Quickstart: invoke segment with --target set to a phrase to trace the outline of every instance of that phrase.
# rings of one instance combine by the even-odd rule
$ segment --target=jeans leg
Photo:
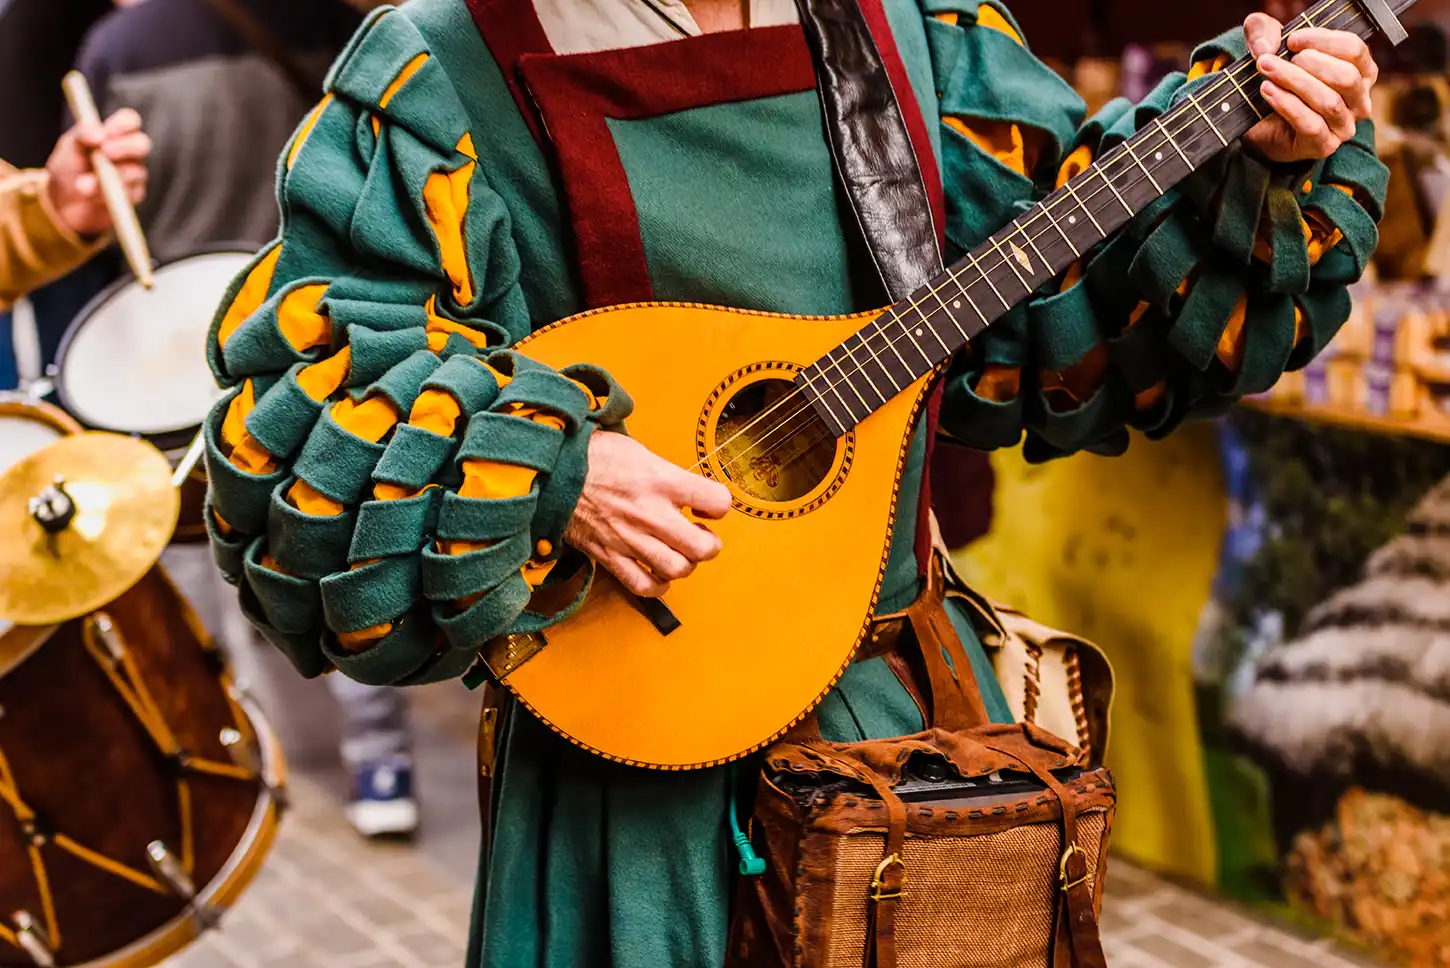
[[[324,678],[340,709],[341,755],[345,766],[353,771],[366,762],[411,754],[412,738],[405,692],[402,688],[369,686],[347,678],[339,673],[332,673]]]

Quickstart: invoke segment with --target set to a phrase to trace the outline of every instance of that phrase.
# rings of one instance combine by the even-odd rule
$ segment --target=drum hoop
[[[72,344],[84,327],[101,308],[112,301],[122,292],[136,284],[134,276],[125,274],[109,284],[86,303],[66,328],[57,350],[54,365],[53,393],[63,408],[86,428],[128,434],[126,430],[108,426],[93,425],[77,416],[71,402],[67,400],[62,376]],[[153,267],[157,272],[192,259],[212,255],[246,255],[253,258],[258,246],[247,243],[229,243],[215,243],[200,247],[165,262],[153,261]],[[130,434],[150,441],[163,451],[188,444],[202,424],[196,424],[148,434]]]
[[[38,652],[53,636],[61,625],[23,625],[13,624],[0,633],[0,679],[4,678]]]
[[[197,895],[197,902],[224,910],[230,908],[259,872],[273,845],[281,817],[282,804],[273,791],[285,787],[285,760],[275,733],[255,702],[238,689],[237,700],[252,729],[261,752],[263,786],[247,826],[233,851],[216,875]],[[75,968],[150,968],[199,940],[194,917],[188,909],[143,937],[115,952]]]
[[[84,432],[85,428],[76,418],[60,408],[40,400],[33,399],[23,394],[5,392],[0,394],[0,416],[17,416],[31,418],[38,422],[58,431],[63,437]]]

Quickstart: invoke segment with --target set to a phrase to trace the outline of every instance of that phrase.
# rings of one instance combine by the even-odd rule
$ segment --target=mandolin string
[[[1084,197],[1074,199],[1086,209],[1086,202],[1096,199],[1106,191],[1112,191],[1114,186],[1107,182],[1109,169],[1120,160],[1125,160],[1145,168],[1145,174],[1128,184],[1128,192],[1151,179],[1151,170],[1160,170],[1165,166],[1161,163],[1150,167],[1144,166],[1132,156],[1125,141],[1108,153],[1096,166],[1105,187],[1098,187]],[[914,300],[910,308],[918,311],[924,321],[930,321],[939,310],[921,311],[921,303],[935,295],[941,303],[940,294],[949,284],[959,281],[961,275],[969,269],[973,269],[985,278],[989,272],[997,272],[1004,266],[1010,266],[1009,259],[998,250],[1000,261],[986,269],[981,266],[988,256],[983,256],[981,261],[974,259],[969,253],[959,271],[947,270],[946,280],[923,295],[920,300]],[[1190,102],[1223,92],[1232,87],[1238,87],[1242,95],[1241,83],[1257,73],[1254,60],[1247,60],[1236,69],[1226,70],[1214,84],[1188,97]],[[758,424],[796,397],[802,395],[802,389],[797,387],[694,464],[690,469],[696,470]],[[796,417],[814,409],[808,404],[784,417],[757,440],[721,467],[738,465],[750,452],[763,444],[771,436],[784,428]],[[1073,197],[1070,193],[1042,205],[1030,219],[1019,226],[1018,230],[1030,244],[1036,240],[1046,238],[1052,234],[1052,228],[1045,229],[1035,235],[1028,235],[1026,230],[1044,217],[1048,216],[1057,205]],[[1189,130],[1199,120],[1190,112],[1184,112],[1188,122],[1170,133],[1165,125],[1158,124],[1158,132],[1164,139],[1152,146],[1156,148],[1175,145],[1173,138]],[[824,399],[824,393],[835,390],[846,383],[854,373],[864,373],[864,364],[849,372],[837,362],[837,369],[842,378],[818,392]],[[1303,14],[1303,23],[1285,30],[1285,38],[1307,27],[1320,26],[1331,29],[1335,26],[1331,23],[1316,25]],[[913,338],[909,328],[903,327],[903,334],[889,340],[881,350],[892,349],[904,340]],[[1347,10],[1354,11],[1354,4],[1351,0],[1327,15],[1327,20],[1332,22]],[[881,322],[888,313],[884,313],[876,320],[877,328],[871,337],[884,334],[885,330]],[[852,335],[861,339],[863,346],[870,348],[863,330]],[[1188,146],[1196,145],[1200,137],[1208,135],[1209,131],[1201,131]],[[867,363],[879,361],[881,351],[874,352]],[[1248,67],[1248,74],[1240,77],[1237,72]],[[780,444],[776,444],[762,456],[767,456]],[[1359,16],[1356,12],[1351,22]],[[1145,143],[1144,148],[1150,147]]]
[[[749,455],[751,462],[769,457],[782,447],[798,439],[799,432],[812,426],[809,420],[797,421],[794,427],[789,426],[797,417],[814,415],[814,408],[807,404],[778,421],[748,447],[721,463],[722,470],[736,467]],[[814,434],[795,451],[779,461],[780,466],[784,467],[805,454],[820,442],[834,436],[828,432]],[[1207,131],[1202,131],[1186,143],[1185,147],[1196,147],[1203,138],[1211,138]],[[751,452],[764,445],[772,437],[779,438],[761,453],[751,456]],[[1144,176],[1129,184],[1128,191],[1142,184],[1148,179]],[[736,438],[732,437],[721,449]],[[923,314],[929,320],[932,314]]]
[[[914,300],[910,308],[918,311],[923,321],[930,322],[937,311],[921,312],[921,303],[932,296],[936,296],[944,311],[945,303],[940,296],[940,292],[951,282],[957,281],[960,275],[970,268],[976,269],[982,276],[987,277],[990,285],[989,272],[997,272],[1006,264],[1010,269],[1010,264],[1006,256],[1002,254],[1000,243],[993,242],[993,247],[997,255],[1001,257],[1001,261],[994,265],[988,270],[981,270],[981,263],[969,254],[965,261],[969,261],[972,265],[963,265],[960,272],[947,270],[948,281],[932,289],[918,300]],[[1085,201],[1091,201],[1105,191],[1114,191],[1114,186],[1107,182],[1107,172],[1125,153],[1129,155],[1129,160],[1137,163],[1145,172],[1145,177],[1137,178],[1129,184],[1128,189],[1130,191],[1140,185],[1146,180],[1151,181],[1151,171],[1156,170],[1161,170],[1162,164],[1155,165],[1151,170],[1127,149],[1126,142],[1111,151],[1101,159],[1097,166],[1106,188],[1098,188],[1094,190],[1083,199],[1074,199],[1086,209]],[[1227,86],[1238,87],[1239,93],[1243,94],[1241,82],[1247,78],[1238,77],[1235,71],[1245,67],[1251,68],[1250,75],[1256,72],[1252,69],[1255,61],[1247,61],[1236,68],[1224,72],[1220,80],[1213,85],[1190,96],[1189,101],[1196,103],[1198,98],[1202,97],[1206,98]],[[835,367],[842,378],[835,383],[828,385],[824,391],[818,391],[827,409],[831,411],[831,406],[825,399],[825,393],[835,390],[838,397],[849,412],[849,405],[845,403],[845,398],[839,391],[839,387],[849,382],[851,374],[860,372],[865,376],[879,394],[879,390],[866,372],[864,363],[848,373],[838,360]],[[1032,217],[1017,228],[1027,242],[1035,248],[1034,242],[1051,234],[1046,230],[1036,235],[1027,235],[1027,229],[1040,218],[1049,215],[1054,206],[1066,200],[1065,196],[1054,200],[1044,203]],[[774,406],[757,417],[755,421],[743,428],[738,433],[722,444],[691,468],[692,470],[700,466],[707,459],[726,447],[742,434],[748,433],[750,428],[767,417],[775,410],[789,401],[790,397],[800,393],[800,387],[794,393],[784,398]],[[734,460],[743,459],[750,451],[759,446],[776,431],[784,428],[794,417],[813,409],[808,405],[796,411],[781,420],[749,447],[742,451]],[[1176,148],[1182,148],[1173,141],[1174,135],[1180,135],[1195,123],[1196,119],[1190,116],[1189,122],[1170,134],[1165,125],[1158,123],[1159,131],[1165,139],[1154,147],[1159,149],[1165,145],[1172,145]],[[888,341],[881,351],[876,351],[872,353],[866,364],[879,361],[882,352],[886,349],[895,349],[896,345],[902,342],[902,336]],[[1285,33],[1286,38],[1302,29],[1315,26],[1307,12],[1302,16],[1303,23],[1299,25],[1288,28]],[[1334,21],[1339,15],[1347,10],[1353,10],[1353,3],[1348,3],[1327,14],[1328,21]],[[872,333],[870,338],[884,334],[884,326],[881,321],[888,313],[884,313],[876,320],[877,326],[876,331]],[[864,335],[865,331],[864,326],[862,331],[852,335],[859,338],[863,347],[869,349],[868,337]],[[903,328],[903,336],[911,338],[919,353],[925,355],[908,330]],[[852,351],[847,347],[847,354],[852,363],[856,362]],[[939,335],[933,329],[933,335],[945,346]],[[1199,106],[1199,114],[1206,117],[1207,113]],[[957,326],[949,311],[946,317]],[[886,376],[891,376],[882,364],[881,369]],[[1359,16],[1356,12],[1351,18],[1351,22]],[[896,350],[898,357],[904,363],[899,350]],[[845,347],[850,337],[840,345]],[[1194,141],[1189,145],[1197,145],[1197,136]],[[893,322],[901,322],[900,318],[894,318]],[[1010,232],[1004,239],[1010,239]],[[959,333],[962,330],[958,324]],[[1145,142],[1144,148],[1149,147]],[[987,258],[984,254],[983,261]],[[1130,171],[1133,166],[1129,165]]]
[[[989,272],[997,272],[1005,265],[1010,266],[1006,256],[1000,252],[1000,246],[993,244],[1001,260],[987,270],[982,270],[982,263],[969,254],[964,261],[971,263],[962,265],[960,272],[948,270],[946,274],[948,279],[924,295],[921,300],[912,302],[911,308],[919,311],[923,321],[929,322],[937,311],[927,312],[920,312],[921,302],[936,294],[944,309],[946,304],[940,298],[940,293],[949,283],[958,281],[961,274],[972,268],[990,281]],[[801,388],[796,388],[792,393],[787,395],[717,447],[691,467],[691,471],[697,469],[709,459],[727,447],[742,435],[748,433],[752,427],[769,417],[775,411],[790,401],[793,397],[801,394]],[[1107,181],[1109,168],[1118,161],[1123,159],[1123,154],[1128,154],[1126,142],[1107,154],[1096,167],[1106,187],[1098,187],[1084,198],[1074,198],[1086,210],[1086,201],[1094,200],[1105,191],[1112,191],[1114,186]],[[1241,82],[1248,78],[1237,76],[1236,69],[1231,68],[1223,73],[1214,84],[1190,96],[1189,101],[1196,102],[1198,98],[1214,95],[1228,87],[1237,87],[1242,94]],[[1018,230],[1030,244],[1036,240],[1047,237],[1051,233],[1046,230],[1036,235],[1028,236],[1026,230],[1041,217],[1047,216],[1056,205],[1067,200],[1065,196],[1046,203],[1026,222],[1019,226]],[[784,418],[734,459],[737,461],[761,444],[776,430],[785,426],[789,421],[812,408],[809,404]],[[1198,119],[1191,116],[1191,112],[1185,112],[1188,122],[1171,134],[1165,125],[1159,122],[1158,129],[1165,139],[1155,147],[1177,144],[1173,141],[1174,135],[1180,135],[1194,125]],[[849,373],[838,362],[836,367],[842,378],[835,383],[828,385],[824,391],[819,391],[824,403],[824,393],[836,390],[838,398],[845,399],[839,392],[839,387],[848,382],[853,372],[864,372],[864,366],[859,366]],[[1301,16],[1302,24],[1285,29],[1285,38],[1307,27],[1316,26],[1307,13]],[[1329,21],[1333,21],[1347,10],[1354,11],[1354,2],[1348,2],[1326,15]],[[902,335],[888,341],[883,349],[893,349],[904,339],[912,336],[909,329],[903,328]],[[885,331],[881,321],[888,314],[884,313],[876,319],[877,329],[871,336],[883,335]],[[1129,190],[1151,179],[1151,170],[1142,178],[1138,178],[1129,185]],[[1250,77],[1256,72],[1255,61],[1248,61],[1238,65],[1239,69],[1248,67]],[[863,330],[853,335],[861,339],[863,346],[870,348]],[[874,352],[867,363],[879,360],[881,352]],[[1356,12],[1351,18],[1351,22],[1359,16]],[[1200,106],[1200,115],[1207,115]],[[1162,169],[1162,164],[1153,166],[1157,169]],[[1328,27],[1332,25],[1327,23],[1322,26]],[[854,355],[850,359],[855,362]],[[984,255],[983,262],[988,257]],[[918,344],[918,352],[921,352]],[[826,403],[828,410],[830,405]]]
[[[802,415],[811,416],[815,414],[814,408],[808,404],[782,418],[746,448],[721,463],[722,470],[738,466],[748,455],[752,461],[768,457],[779,449],[797,438],[798,432],[811,426],[810,420],[800,421],[792,428],[791,422]],[[780,462],[783,467],[811,449],[816,444],[832,435],[816,433],[795,453]],[[727,447],[742,434],[748,432],[748,426],[721,445],[711,456]],[[751,452],[762,446],[772,437],[780,435],[778,439],[761,453],[751,456]],[[1210,137],[1205,131],[1186,143],[1186,147],[1195,147],[1203,137]],[[1145,176],[1129,184],[1129,190],[1142,184],[1147,180]],[[785,402],[789,397],[800,394],[801,390],[797,388],[780,402]],[[922,314],[929,320],[933,314]],[[872,357],[873,361],[879,358],[879,354]],[[826,389],[832,389],[837,383]],[[1094,196],[1086,196],[1089,200]]]

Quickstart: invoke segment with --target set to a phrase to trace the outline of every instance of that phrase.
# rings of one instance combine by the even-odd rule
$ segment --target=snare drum
[[[212,318],[233,280],[251,263],[253,253],[227,250],[198,253],[157,267],[154,288],[148,292],[133,279],[121,280],[92,300],[68,328],[60,348],[55,369],[55,392],[62,406],[86,427],[144,437],[177,464],[221,393],[207,364],[206,341]],[[207,486],[200,461],[182,489],[182,503],[175,541],[205,540],[202,504]]]

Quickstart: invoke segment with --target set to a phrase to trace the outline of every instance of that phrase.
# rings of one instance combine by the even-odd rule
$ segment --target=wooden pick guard
[[[773,465],[753,468],[754,494],[727,480],[738,501],[724,520],[710,524],[723,540],[722,554],[673,586],[663,599],[683,625],[662,636],[604,569],[579,614],[545,633],[546,645],[502,681],[544,723],[579,746],[619,762],[661,769],[702,768],[740,758],[776,739],[818,704],[843,673],[869,624],[881,588],[908,439],[931,378],[912,384],[840,441],[818,487],[782,479]],[[786,316],[688,304],[636,304],[585,313],[537,331],[519,347],[524,354],[555,367],[586,361],[608,370],[636,401],[627,431],[661,457],[688,468],[714,447],[722,403],[743,384],[766,375],[787,379],[865,325],[875,314],[846,317]]]

